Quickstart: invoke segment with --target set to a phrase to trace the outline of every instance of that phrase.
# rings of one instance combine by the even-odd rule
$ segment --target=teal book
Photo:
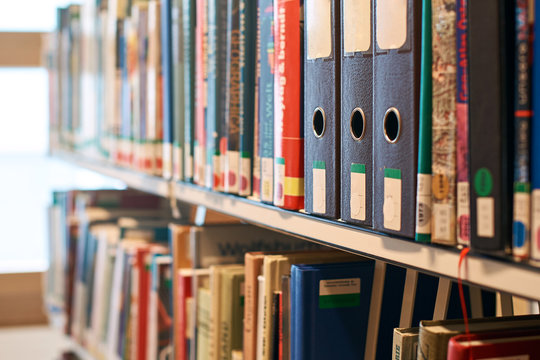
[[[423,0],[422,13],[421,74],[420,97],[419,140],[418,158],[417,191],[416,220],[415,240],[419,242],[431,242],[431,149],[432,143],[431,139],[432,115],[432,55],[431,0]]]
[[[172,180],[179,181],[183,180],[184,168],[183,164],[184,158],[184,134],[185,126],[184,121],[185,117],[184,86],[184,36],[182,0],[172,0],[171,19],[171,31],[172,73],[173,101],[173,108],[172,131],[173,135],[172,142]]]
[[[183,21],[182,25],[183,33],[183,54],[184,64],[183,62],[184,76],[183,80],[184,88],[184,146],[184,181],[193,182],[193,165],[194,143],[194,130],[195,110],[194,106],[195,100],[195,31],[195,21],[196,7],[195,0],[182,0],[182,17]]]

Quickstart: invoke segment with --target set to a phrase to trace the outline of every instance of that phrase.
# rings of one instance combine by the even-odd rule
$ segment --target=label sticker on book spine
[[[169,178],[172,176],[173,166],[172,153],[173,147],[172,149],[172,144],[168,143],[164,143],[162,144],[163,160],[163,177],[165,178]]]
[[[531,236],[531,257],[533,260],[540,261],[540,189],[536,189],[532,191],[532,206],[531,213],[532,217]]]
[[[214,154],[212,159],[213,167],[213,186],[216,191],[223,191],[223,185],[221,181],[221,171],[222,173],[221,164],[221,156],[218,154]]]
[[[439,240],[437,242],[450,243],[451,241],[451,226],[453,226],[452,218],[453,208],[450,204],[443,204],[433,203],[433,217],[434,221],[433,226],[433,239]]]
[[[238,193],[239,187],[239,167],[240,155],[238,151],[228,151],[227,154],[228,157],[226,173],[226,191],[230,193]]]
[[[386,168],[384,171],[384,193],[383,216],[383,226],[387,229],[398,231],[401,229],[401,170]]]
[[[350,210],[351,218],[354,219],[363,221],[366,220],[366,168],[364,164],[356,164],[352,163],[351,166],[351,187]]]
[[[242,153],[239,175],[240,175],[239,182],[239,194],[245,196],[251,195],[251,155],[248,153]]]
[[[324,214],[326,211],[326,178],[325,161],[313,161],[313,182],[312,187],[313,195],[313,213],[320,213]]]
[[[490,238],[494,237],[495,233],[494,222],[495,203],[493,197],[478,197],[477,200],[477,236],[482,237]]]
[[[420,174],[420,172],[417,176],[417,198],[416,221],[416,233],[419,234],[429,235],[431,232],[431,183],[432,183],[430,174]]]
[[[267,202],[272,202],[273,198],[273,166],[274,168],[273,162],[273,158],[261,158],[261,185],[262,183],[261,190],[261,200]]]
[[[503,357],[487,358],[482,359],[484,360],[530,360],[530,359],[529,355],[525,354],[523,355],[518,355]]]
[[[176,180],[182,180],[183,162],[183,149],[179,146],[174,146],[173,159],[173,178]]]
[[[193,157],[189,148],[187,148],[185,154],[185,169],[184,167],[185,177],[186,179],[190,179],[193,178]]]
[[[285,170],[285,158],[275,158],[275,167],[274,190],[274,204],[277,206],[284,206],[284,192]]]
[[[324,309],[360,306],[360,300],[361,278],[344,278],[346,279],[341,279],[319,280],[319,308]]]
[[[514,190],[514,203],[513,226],[513,245],[512,247],[513,255],[519,257],[528,257],[530,250],[529,232],[530,226],[530,200],[529,185],[525,183],[516,183]]]
[[[458,182],[457,185],[457,240],[458,244],[469,246],[470,242],[470,211],[469,188],[469,182]]]

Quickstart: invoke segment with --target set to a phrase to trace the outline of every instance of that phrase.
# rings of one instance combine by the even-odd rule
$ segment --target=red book
[[[276,0],[274,8],[275,61],[274,66],[274,114],[275,118],[274,129],[274,204],[283,208],[295,210],[304,208],[304,155],[302,91],[303,68],[302,63],[302,36],[300,27],[301,11],[300,1]]]
[[[525,360],[534,359],[540,359],[540,329],[530,329],[528,330],[502,331],[472,334],[468,336],[464,334],[452,337],[448,345],[447,360],[492,359]]]
[[[179,269],[176,274],[177,278],[177,289],[174,290],[177,292],[177,302],[175,305],[175,311],[176,317],[175,326],[176,328],[174,332],[175,334],[176,356],[176,360],[188,360],[188,351],[186,335],[187,317],[186,304],[186,300],[192,296],[192,273],[191,269]]]

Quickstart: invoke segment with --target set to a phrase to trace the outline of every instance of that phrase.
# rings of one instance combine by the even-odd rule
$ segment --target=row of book
[[[413,289],[406,286],[408,274],[405,269],[339,251],[325,249],[309,242],[238,222],[220,214],[208,213],[205,226],[193,226],[190,216],[173,220],[161,198],[131,190],[57,191],[50,209],[51,261],[47,284],[47,303],[50,309],[64,312],[66,316],[65,332],[81,344],[98,359],[266,359],[327,359],[335,356],[341,359],[371,359],[390,358],[415,359],[405,355],[411,342],[416,342],[427,359],[446,358],[446,346],[451,336],[463,332],[460,320],[438,322],[420,321],[434,317],[461,319],[462,311],[456,284],[451,285],[450,295],[441,310],[437,309],[439,278],[419,273]],[[506,318],[481,318],[495,315],[495,294],[468,286],[464,288],[467,312],[483,319],[471,320],[471,332],[539,325],[538,317],[521,318],[509,324]],[[433,335],[428,342],[438,341],[435,352],[429,353],[424,349],[422,331],[441,335]],[[476,326],[475,322],[500,324]]]
[[[537,151],[532,151],[531,133],[540,128],[532,115],[532,54],[533,0],[491,0],[486,4],[469,4],[466,0],[428,1],[401,0],[398,5],[386,0],[365,1],[362,5],[338,0],[327,1],[243,0],[116,0],[87,2],[58,10],[59,26],[51,41],[49,56],[51,83],[51,147],[73,150],[90,157],[103,157],[117,164],[174,180],[192,182],[210,189],[241,195],[282,207],[336,219],[424,242],[470,245],[473,249],[498,254],[509,254],[512,240],[516,258],[540,260],[540,242],[530,240],[540,225],[540,217],[531,195],[531,176],[539,172]]]

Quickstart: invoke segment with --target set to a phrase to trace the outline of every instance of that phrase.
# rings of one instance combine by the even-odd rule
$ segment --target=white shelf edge
[[[248,222],[309,239],[322,244],[426,272],[455,279],[458,277],[458,263],[460,254],[457,249],[434,245],[417,243],[413,241],[379,234],[372,231],[318,218],[297,212],[289,211],[232,195],[219,193],[190,184],[176,183],[124,169],[85,160],[75,155],[61,153],[60,157],[86,168],[123,181],[130,187],[166,197],[174,196],[178,200],[196,205],[204,206],[210,209],[242,219]],[[508,293],[533,300],[540,300],[540,269],[501,259],[497,259],[477,254],[469,254],[464,262],[462,277],[468,283]]]

